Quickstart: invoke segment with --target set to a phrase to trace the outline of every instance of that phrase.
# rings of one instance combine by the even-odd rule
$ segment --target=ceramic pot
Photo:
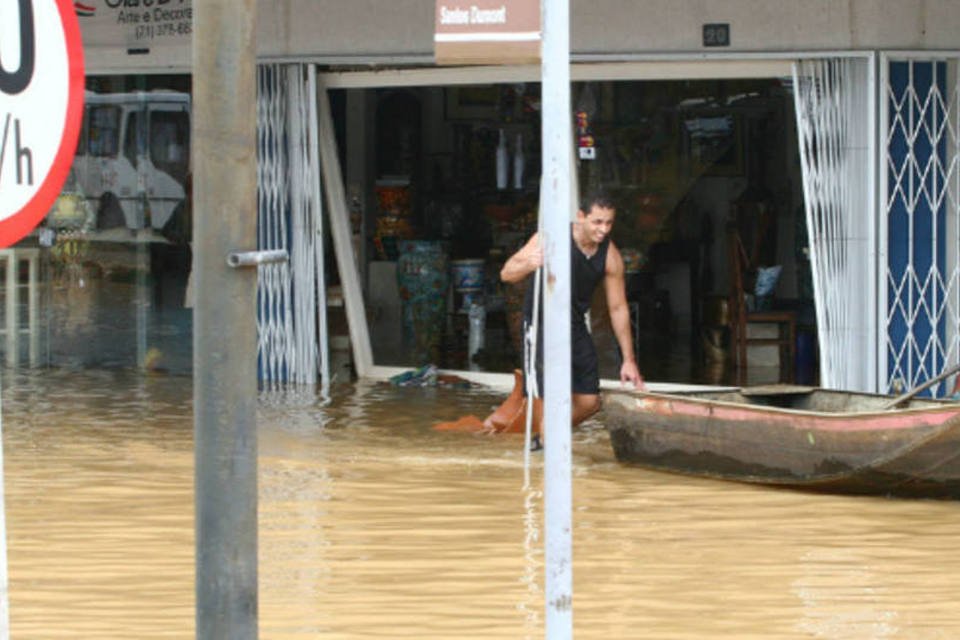
[[[438,362],[446,314],[446,298],[449,281],[448,272],[448,258],[441,242],[433,241],[402,240],[398,242],[397,276],[401,300],[404,344],[417,364]]]
[[[482,304],[485,284],[485,259],[463,259],[450,262],[451,282],[455,295],[456,308],[467,312],[472,304]]]

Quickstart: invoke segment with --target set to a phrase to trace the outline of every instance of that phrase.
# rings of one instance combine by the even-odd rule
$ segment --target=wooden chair
[[[792,382],[794,377],[796,322],[795,311],[766,310],[748,310],[745,293],[752,293],[757,266],[747,253],[736,225],[730,225],[728,229],[728,250],[730,255],[731,283],[729,300],[730,344],[733,364],[737,372],[737,380],[740,385],[745,384],[748,364],[747,351],[749,345],[772,345],[779,347],[780,382]],[[747,327],[752,324],[776,325],[777,335],[773,337],[751,337]]]

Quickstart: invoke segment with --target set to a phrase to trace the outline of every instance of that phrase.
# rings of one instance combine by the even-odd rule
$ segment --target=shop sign
[[[540,0],[476,0],[472,1],[436,0],[435,27],[435,56],[437,64],[532,64],[540,61],[541,25]]]
[[[74,4],[81,25],[84,44],[88,47],[126,47],[128,54],[149,53],[154,48],[168,46],[190,46],[192,30],[192,0],[76,0]]]
[[[79,28],[72,0],[13,0],[0,3],[0,247],[9,247],[27,235],[44,217],[59,194],[70,169],[76,149],[83,109],[84,89],[83,52]]]

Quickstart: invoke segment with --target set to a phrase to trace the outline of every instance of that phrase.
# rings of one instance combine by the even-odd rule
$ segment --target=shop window
[[[189,119],[186,112],[167,112],[155,111],[151,113],[150,128],[150,157],[154,167],[169,174],[179,181],[185,181],[188,169],[189,129]]]
[[[87,129],[82,137],[87,142],[86,151],[90,156],[99,157],[116,157],[118,150],[120,115],[120,109],[115,106],[93,106],[88,108],[88,117],[86,121]]]
[[[128,114],[126,124],[126,133],[124,141],[124,154],[127,159],[133,166],[137,166],[137,161],[139,142],[139,114],[135,112]]]
[[[188,183],[190,132],[190,76],[157,74],[146,76],[87,76],[84,117],[70,176],[39,230],[18,243],[11,255],[21,261],[15,298],[0,302],[0,308],[17,310],[7,321],[17,339],[0,341],[0,359],[13,366],[64,366],[86,368],[132,368],[146,371],[189,372],[192,365],[192,320],[190,286],[192,251],[189,244]]]

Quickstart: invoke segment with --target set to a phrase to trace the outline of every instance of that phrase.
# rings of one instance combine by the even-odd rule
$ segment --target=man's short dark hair
[[[592,189],[581,196],[579,208],[585,215],[590,213],[591,209],[595,206],[602,208],[612,209],[616,209],[616,204],[612,195],[604,189]]]

